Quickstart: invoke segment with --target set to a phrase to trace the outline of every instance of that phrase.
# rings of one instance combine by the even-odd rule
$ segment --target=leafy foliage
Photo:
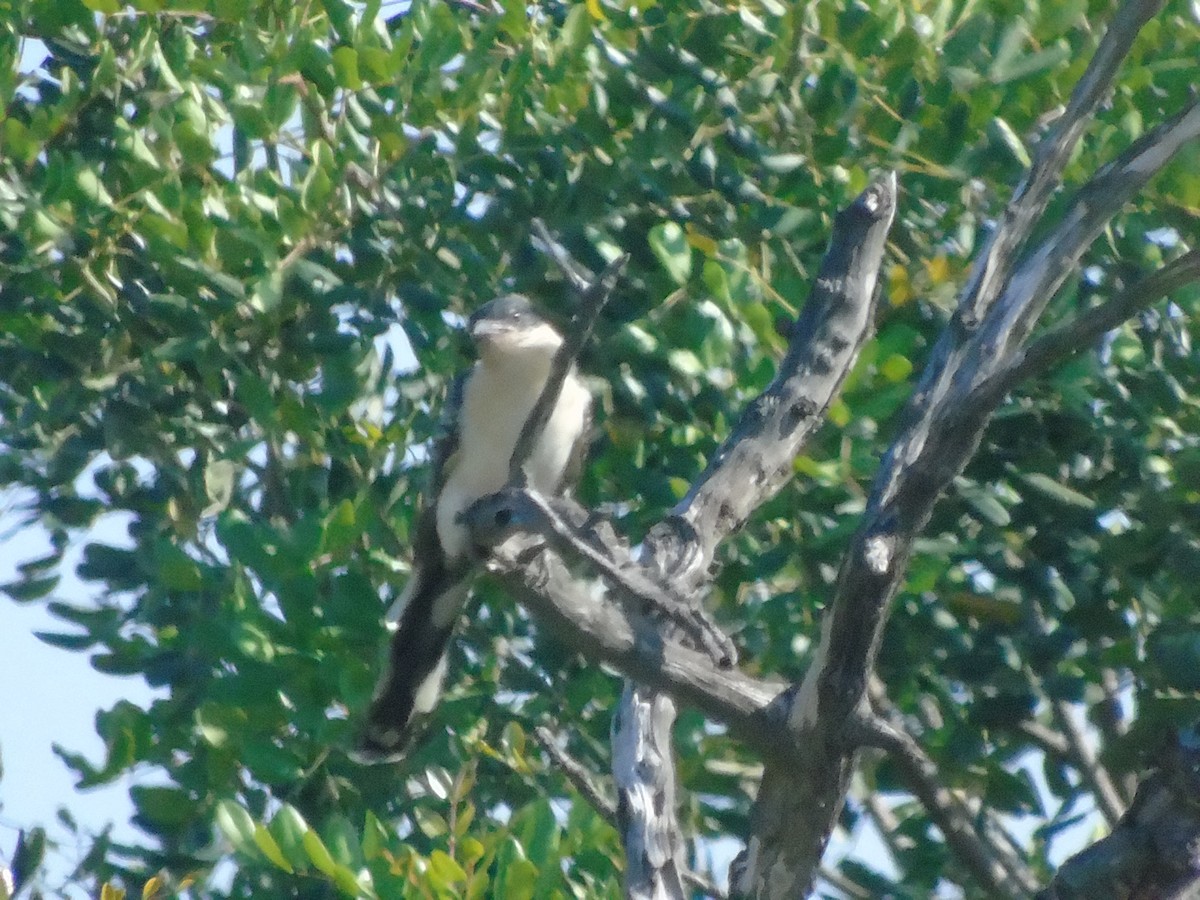
[[[29,490],[28,520],[49,528],[55,549],[2,588],[15,603],[47,602],[64,629],[42,639],[166,690],[146,709],[124,702],[97,715],[104,759],[61,753],[83,788],[152,769],[164,780],[131,792],[146,845],[115,849],[102,835],[80,866],[79,879],[211,896],[607,896],[619,893],[620,846],[614,833],[524,741],[531,724],[557,720],[580,760],[602,771],[615,680],[566,653],[486,584],[454,653],[454,683],[426,741],[401,768],[362,769],[345,756],[377,669],[381,609],[403,583],[411,517],[439,395],[463,359],[453,325],[499,289],[520,289],[565,316],[571,294],[529,241],[535,215],[585,264],[632,253],[630,275],[583,362],[601,392],[602,425],[582,494],[610,506],[634,536],[681,494],[749,399],[768,383],[783,342],[774,328],[803,298],[834,214],[881,166],[899,169],[905,194],[886,285],[888,308],[823,432],[796,463],[797,479],[727,546],[712,603],[755,673],[794,677],[804,670],[818,612],[888,436],[970,257],[1029,160],[1030,147],[1081,71],[1113,3],[930,2],[507,3],[476,12],[473,4],[136,0],[19,0],[0,26],[3,159],[0,165],[0,483]],[[1163,728],[1197,714],[1200,632],[1193,586],[1199,567],[1200,401],[1194,289],[1113,333],[1103,346],[1009,400],[973,464],[932,521],[885,644],[882,673],[897,704],[917,719],[946,784],[1039,829],[1026,851],[1047,869],[1052,835],[1087,805],[1088,789],[1069,760],[1043,752],[1045,784],[1030,776],[1028,722],[1085,714],[1115,772],[1135,771]],[[1075,183],[1176,108],[1193,87],[1200,28],[1186,3],[1175,2],[1142,33],[1111,101],[1067,171]],[[1193,239],[1200,200],[1200,154],[1192,147],[1112,229],[1051,309],[1062,317],[1149,270]],[[688,830],[701,837],[744,832],[755,761],[717,726],[686,713],[677,734]],[[851,877],[921,896],[942,878],[968,884],[917,804],[899,802],[893,876],[848,867]],[[74,603],[57,588],[64,552],[98,521],[127,534],[86,544],[77,574],[104,589],[99,604]],[[904,791],[886,761],[867,761],[865,789]],[[232,881],[212,875],[221,858],[236,860]]]

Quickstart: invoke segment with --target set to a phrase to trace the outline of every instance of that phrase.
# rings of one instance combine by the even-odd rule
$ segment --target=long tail
[[[435,574],[421,573],[413,576],[411,597],[403,598],[404,607],[391,639],[388,666],[376,688],[356,755],[364,762],[383,762],[396,760],[402,756],[413,734],[413,727],[420,718],[434,709],[441,694],[449,639],[468,592],[467,579],[455,577],[443,570]]]

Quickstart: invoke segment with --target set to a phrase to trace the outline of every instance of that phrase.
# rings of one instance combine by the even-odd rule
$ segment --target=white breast
[[[549,370],[544,367],[495,366],[477,363],[467,383],[461,412],[458,457],[439,498],[437,513],[438,534],[447,556],[454,557],[466,552],[466,531],[457,521],[458,515],[476,500],[500,489],[508,480],[508,465],[522,428],[545,383]],[[526,465],[532,487],[547,494],[558,489],[574,445],[585,424],[591,396],[575,374],[567,377],[553,412]]]

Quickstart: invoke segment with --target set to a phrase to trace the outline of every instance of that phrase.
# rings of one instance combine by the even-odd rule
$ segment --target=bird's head
[[[550,360],[564,341],[555,328],[536,311],[528,299],[518,294],[508,294],[490,301],[474,313],[468,321],[468,331],[484,362],[526,359]]]

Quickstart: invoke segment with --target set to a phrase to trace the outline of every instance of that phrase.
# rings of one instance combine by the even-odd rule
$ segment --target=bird
[[[565,338],[521,294],[507,294],[487,302],[468,319],[467,330],[478,355],[473,367],[453,380],[443,409],[440,434],[432,449],[430,481],[416,515],[411,576],[386,618],[390,633],[387,664],[374,692],[355,756],[364,763],[401,760],[411,743],[415,725],[433,711],[440,697],[452,632],[469,595],[475,559],[461,514],[478,499],[499,491],[509,480],[510,461],[522,430],[551,373],[553,361]],[[592,396],[572,362],[553,408],[525,463],[527,485],[545,496],[567,493],[581,472],[591,426]]]

